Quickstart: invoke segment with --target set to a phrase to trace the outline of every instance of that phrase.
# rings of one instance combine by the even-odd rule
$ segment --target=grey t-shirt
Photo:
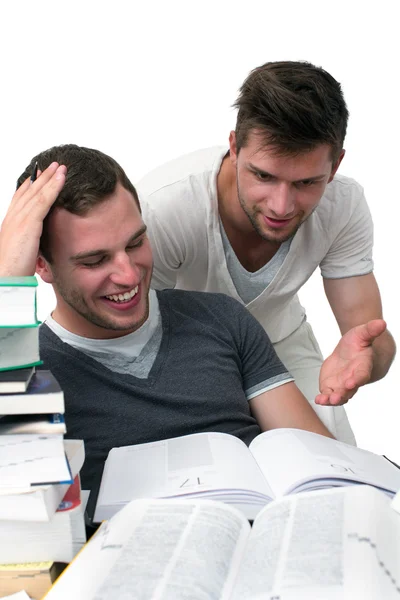
[[[238,259],[230,243],[220,219],[220,227],[223,246],[228,270],[239,296],[246,305],[248,304],[262,293],[272,281],[285,259],[289,251],[292,238],[282,243],[274,256],[260,269],[255,272],[248,272],[242,265]]]
[[[290,381],[291,377],[277,356],[265,332],[259,324],[239,302],[222,294],[166,290],[157,293],[161,315],[162,331],[161,345],[147,377],[141,378],[113,371],[79,350],[61,341],[45,324],[40,327],[40,351],[44,366],[52,371],[65,394],[67,437],[85,439],[86,460],[80,475],[84,489],[93,489],[99,485],[105,460],[110,448],[154,441],[204,431],[215,431],[229,433],[238,437],[248,444],[261,431],[249,408],[248,397],[259,387],[274,382]]]

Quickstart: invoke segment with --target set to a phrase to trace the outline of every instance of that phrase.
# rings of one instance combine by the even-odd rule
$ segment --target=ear
[[[53,275],[49,264],[43,256],[39,254],[36,261],[36,272],[41,278],[44,282],[52,284],[53,282]]]
[[[343,148],[339,156],[339,157],[334,165],[333,165],[331,174],[330,175],[328,182],[329,183],[332,181],[344,157],[345,153],[345,151]]]
[[[231,131],[230,133],[229,140],[229,153],[230,159],[233,165],[236,166],[237,160],[237,155],[236,136],[235,131]]]

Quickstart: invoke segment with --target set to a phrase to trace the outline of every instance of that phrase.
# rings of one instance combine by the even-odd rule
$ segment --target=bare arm
[[[1,227],[0,234],[0,277],[34,275],[35,268],[43,226],[43,221],[63,186],[65,181],[66,167],[53,163],[42,173],[34,183],[30,184],[29,177],[18,189],[14,195]]]
[[[395,353],[395,343],[391,334],[387,331],[385,322],[382,318],[382,308],[380,294],[374,275],[371,273],[367,275],[342,279],[324,279],[325,292],[340,329],[342,337],[334,351],[323,363],[320,376],[320,389],[321,393],[315,400],[320,404],[342,404],[348,401],[356,392],[359,387],[367,383],[375,381],[385,376],[393,360]]]
[[[297,387],[294,382],[290,382],[262,393],[249,401],[250,409],[253,415],[257,421],[262,431],[278,428],[292,428],[301,429],[317,433],[332,438],[332,435],[322,423],[302,393]]]
[[[379,289],[374,275],[371,273],[367,275],[342,279],[324,279],[325,292],[342,334],[343,335],[351,329],[359,325],[364,325],[372,320],[382,319],[382,304]],[[372,341],[372,348],[374,352],[372,373],[369,381],[372,382],[380,379],[386,375],[393,360],[396,349],[394,340],[389,331],[386,329]]]

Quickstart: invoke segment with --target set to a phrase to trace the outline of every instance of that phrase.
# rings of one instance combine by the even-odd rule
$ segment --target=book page
[[[259,468],[245,444],[236,437],[220,433],[201,433],[182,437],[150,443],[112,449],[106,462],[101,484],[94,521],[98,522],[115,514],[117,509],[133,499],[151,497],[176,497],[188,495],[206,495],[210,497],[213,490],[218,500],[224,491],[233,492],[233,503],[244,501],[242,497],[249,489],[258,494],[259,510],[273,494]],[[112,509],[106,507],[117,507]]]
[[[268,481],[276,498],[294,491],[348,484],[352,481],[366,483],[386,489],[396,490],[400,488],[400,470],[382,457],[371,452],[316,434],[305,431],[293,429],[276,429],[257,436],[250,445],[250,449],[257,462]]]
[[[300,600],[314,598],[326,600],[341,600],[345,598],[361,598],[365,600],[383,598],[390,600],[399,598],[400,552],[400,521],[389,507],[390,500],[376,489],[364,485],[352,488],[346,488],[306,493],[274,502],[261,512],[254,523],[231,600],[269,599]]]
[[[105,523],[61,576],[47,595],[45,600],[70,600],[72,594],[75,600],[99,600],[141,598],[148,600],[186,600],[190,598],[206,598],[210,600],[228,600],[231,587],[250,528],[249,524],[238,512],[223,504],[205,501],[198,503],[190,501],[155,501],[133,501],[112,519]]]
[[[23,489],[33,485],[52,483],[72,482],[70,470],[65,455],[62,435],[18,434],[20,435],[0,435],[0,488],[11,491],[12,488]]]

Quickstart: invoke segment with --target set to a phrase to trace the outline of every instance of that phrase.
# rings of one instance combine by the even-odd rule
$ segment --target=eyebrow
[[[102,248],[94,250],[87,252],[82,252],[77,254],[70,257],[69,261],[77,261],[88,258],[106,254],[109,252],[109,249]],[[127,245],[132,244],[134,241],[145,233],[147,229],[147,225],[143,225],[138,231],[129,238]]]
[[[252,171],[260,174],[261,175],[270,177],[274,179],[278,178],[274,175],[266,171],[255,166],[250,163],[249,166]],[[296,184],[297,183],[315,181],[325,178],[326,174],[319,174],[321,175],[317,175],[310,177],[305,178],[291,182],[292,183]]]

